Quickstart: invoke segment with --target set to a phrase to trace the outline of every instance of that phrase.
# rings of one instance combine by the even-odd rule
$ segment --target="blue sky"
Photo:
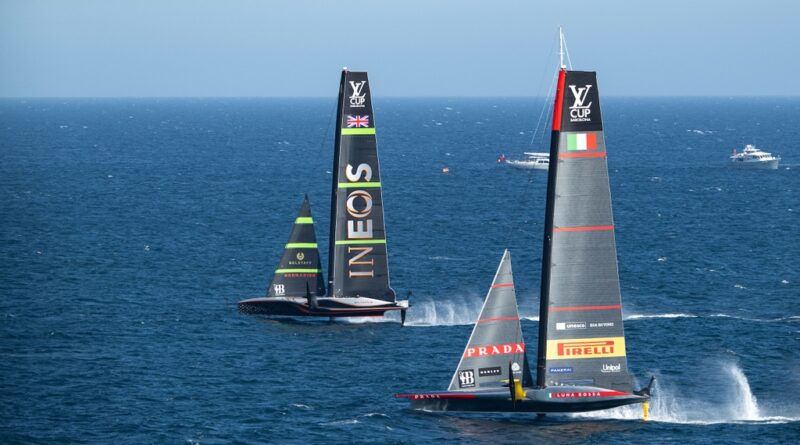
[[[558,60],[554,50],[558,25],[564,25],[574,69],[598,70],[604,95],[644,96],[685,95],[799,95],[800,2],[790,1],[720,1],[684,0],[652,1],[416,0],[356,1],[288,0],[278,1],[130,0],[0,0],[0,96],[330,96],[336,94],[340,67],[369,71],[376,96],[542,96]]]

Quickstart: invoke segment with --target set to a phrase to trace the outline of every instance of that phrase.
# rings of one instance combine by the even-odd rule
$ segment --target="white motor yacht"
[[[525,152],[526,157],[524,159],[516,160],[505,160],[505,163],[515,168],[548,170],[549,166],[549,159],[550,155],[549,153],[529,152]]]
[[[742,152],[737,153],[736,149],[734,149],[729,162],[730,165],[738,167],[770,169],[777,169],[781,159],[780,156],[775,156],[770,153],[762,151],[754,146],[755,145],[747,144]]]

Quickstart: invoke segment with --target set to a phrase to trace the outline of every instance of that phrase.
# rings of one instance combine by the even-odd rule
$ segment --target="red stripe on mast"
[[[563,97],[566,71],[565,69],[560,69],[559,74],[557,88],[556,93],[554,110],[552,128],[553,131],[560,131],[562,116]]]

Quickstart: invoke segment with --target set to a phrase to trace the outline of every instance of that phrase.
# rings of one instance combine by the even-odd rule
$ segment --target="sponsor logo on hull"
[[[511,343],[507,344],[490,345],[475,347],[468,347],[463,356],[466,358],[480,357],[496,355],[502,355],[524,353],[525,351],[525,347],[524,343]]]
[[[616,373],[621,372],[621,363],[611,364],[603,363],[605,364],[602,364],[601,372],[604,373]]]
[[[573,368],[571,367],[551,367],[550,369],[549,367],[549,372],[554,374],[567,373],[573,373]]]
[[[605,397],[609,397],[629,395],[628,393],[617,391],[572,391],[568,392],[557,392],[549,393],[549,398],[555,399],[574,398],[582,398]]]
[[[614,337],[610,338],[594,338],[559,340],[547,340],[547,360],[564,359],[575,359],[613,357],[621,357],[626,355],[624,337]]]

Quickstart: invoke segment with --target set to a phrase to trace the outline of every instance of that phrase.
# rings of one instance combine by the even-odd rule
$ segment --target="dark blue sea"
[[[639,407],[576,415],[438,414],[411,410],[393,393],[446,389],[504,249],[510,248],[527,343],[535,346],[546,174],[509,169],[494,162],[501,152],[512,158],[549,147],[549,132],[534,132],[543,104],[539,99],[376,98],[375,102],[392,283],[399,296],[413,290],[408,326],[402,328],[396,319],[365,319],[346,322],[274,320],[236,313],[236,301],[264,294],[305,192],[310,196],[322,253],[326,259],[335,99],[9,99],[0,101],[0,444],[442,443],[798,443],[800,431],[800,98],[605,98],[603,104],[629,363],[640,385],[654,374],[658,379],[649,422],[642,422]],[[725,165],[732,149],[751,142],[784,158],[776,171],[734,171]]]

